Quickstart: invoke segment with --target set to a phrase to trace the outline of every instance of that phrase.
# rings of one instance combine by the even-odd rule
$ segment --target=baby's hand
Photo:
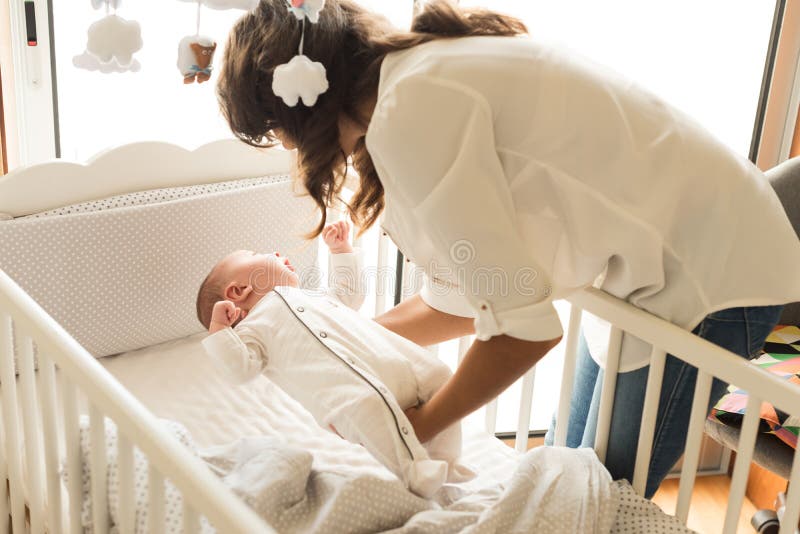
[[[230,326],[234,324],[241,315],[242,319],[246,314],[232,302],[227,300],[216,302],[213,308],[209,331],[211,334]]]
[[[336,254],[354,252],[349,240],[350,230],[350,224],[348,220],[343,220],[325,226],[322,232],[322,236],[323,240],[328,247],[331,253]]]

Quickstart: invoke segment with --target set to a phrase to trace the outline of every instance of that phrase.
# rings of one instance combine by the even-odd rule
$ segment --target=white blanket
[[[361,470],[331,468],[317,462],[314,455],[277,437],[257,437],[241,438],[231,443],[198,451],[184,426],[166,421],[164,426],[186,445],[189,453],[198,454],[227,485],[280,533],[328,533],[385,532],[394,534],[467,532],[474,534],[527,532],[548,533],[577,532],[591,534],[621,532],[673,533],[690,532],[673,517],[663,514],[657,506],[636,495],[627,483],[614,483],[591,449],[539,447],[520,457],[515,471],[505,481],[482,484],[446,485],[429,501],[408,491],[400,480]],[[115,524],[119,513],[118,472],[115,425],[106,419],[106,444],[107,450],[110,518]],[[136,532],[147,533],[147,459],[136,450],[135,460]],[[182,496],[168,481],[165,489],[166,511],[164,534],[182,533]],[[91,532],[90,484],[88,420],[81,421],[81,447],[84,459],[82,478],[84,495],[83,526]],[[205,534],[215,530],[203,519],[201,526]]]
[[[233,490],[281,533],[333,532],[452,533],[458,532],[485,533],[531,532],[544,533],[579,532],[589,534],[604,534],[609,532],[616,516],[618,491],[607,472],[590,449],[536,448],[523,455],[516,471],[506,483],[494,485],[474,493],[462,495],[457,486],[446,486],[430,501],[414,496],[399,482],[345,472],[314,470],[312,454],[298,448],[286,446],[274,438],[246,438],[228,445],[206,450],[202,455]]]

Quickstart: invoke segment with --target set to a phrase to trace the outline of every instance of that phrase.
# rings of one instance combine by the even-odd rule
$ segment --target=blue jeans
[[[645,496],[650,499],[684,450],[697,369],[667,354]],[[649,366],[640,369],[618,374],[606,461],[605,464],[614,479],[632,480]],[[692,332],[698,336],[748,359],[756,357],[762,349],[767,337],[777,323],[783,306],[734,307],[709,314]],[[592,359],[582,332],[578,346],[577,364],[567,432],[567,447],[593,447],[604,372]],[[713,379],[708,411],[725,392],[727,384],[717,379]],[[554,440],[555,415],[545,438],[545,444],[552,445]]]

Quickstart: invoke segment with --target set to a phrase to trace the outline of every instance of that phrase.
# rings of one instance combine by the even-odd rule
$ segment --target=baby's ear
[[[224,298],[235,303],[241,302],[247,299],[253,289],[251,285],[243,285],[232,282],[224,289]]]

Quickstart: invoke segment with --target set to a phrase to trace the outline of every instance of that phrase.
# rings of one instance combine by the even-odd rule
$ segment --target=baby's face
[[[249,250],[238,250],[225,257],[218,265],[222,279],[226,285],[232,283],[251,286],[255,302],[248,298],[248,302],[245,308],[249,309],[257,300],[277,286],[285,286],[298,287],[299,279],[288,259],[282,256],[278,252],[268,253],[259,253]]]

